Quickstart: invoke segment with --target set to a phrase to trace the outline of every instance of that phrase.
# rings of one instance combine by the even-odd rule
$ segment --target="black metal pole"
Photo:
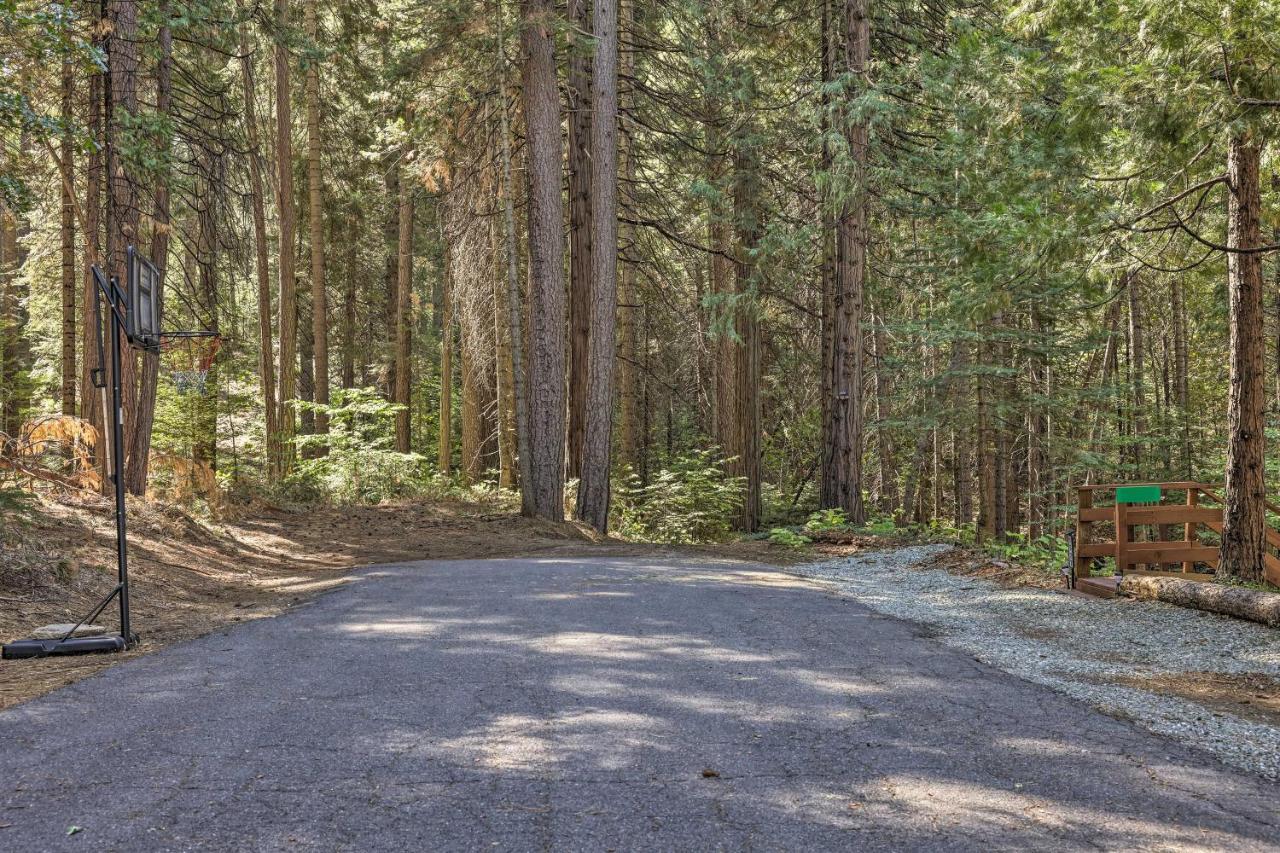
[[[127,647],[133,642],[130,626],[126,526],[124,470],[124,456],[120,337],[122,330],[118,308],[120,295],[117,282],[113,277],[110,282],[111,324],[111,352],[113,425],[112,446],[116,510],[116,523],[120,618],[121,635]]]

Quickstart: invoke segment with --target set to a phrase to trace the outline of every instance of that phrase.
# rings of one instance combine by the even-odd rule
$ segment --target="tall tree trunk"
[[[620,255],[618,311],[619,339],[618,381],[619,385],[619,447],[621,460],[634,471],[639,469],[640,436],[638,343],[636,267],[634,257],[636,251],[634,226],[630,224],[636,164],[630,121],[634,105],[634,50],[629,46],[634,32],[634,0],[620,0],[620,74],[619,139],[622,173],[621,208],[627,213],[620,227]],[[702,349],[700,339],[696,344],[700,362]],[[701,370],[697,379],[701,383]]]
[[[610,457],[614,408],[613,387],[615,365],[618,247],[617,196],[618,172],[617,118],[618,108],[618,17],[617,0],[593,0],[593,29],[597,46],[592,65],[591,208],[591,302],[586,422],[577,511],[578,517],[602,533],[607,530],[610,498]]]
[[[250,188],[254,233],[258,315],[260,384],[264,408],[265,458],[268,482],[278,482],[283,465],[279,431],[279,412],[276,405],[275,372],[272,321],[272,299],[269,266],[269,247],[266,225],[262,159],[256,111],[256,96],[252,56],[247,27],[243,24],[240,31],[241,66],[245,106],[245,123],[249,152]]]
[[[329,379],[328,306],[325,278],[324,204],[322,188],[320,119],[319,62],[314,57],[308,62],[305,83],[308,141],[309,237],[310,242],[314,401],[323,406],[330,403]],[[318,50],[319,38],[317,0],[307,0],[304,12],[304,21],[307,37],[314,49]],[[328,433],[328,415],[323,411],[317,411],[315,419],[315,431],[320,434]]]
[[[954,520],[957,527],[970,523],[973,519],[972,483],[969,446],[967,440],[969,425],[962,423],[953,430],[953,467],[955,511]],[[952,353],[953,375],[950,396],[952,411],[959,413],[963,399],[956,389],[968,390],[971,386],[968,375],[969,365],[969,349],[966,341],[954,340]]]
[[[22,269],[25,262],[26,250],[20,246],[20,229],[25,230],[17,211],[0,202],[0,431],[12,437],[19,436],[24,413],[29,403],[27,391],[26,360],[23,353],[27,288],[21,283]]]
[[[976,391],[976,426],[977,440],[975,449],[979,491],[978,535],[990,537],[996,535],[996,482],[997,476],[994,446],[995,439],[993,426],[991,381],[989,371],[993,359],[990,346],[982,342],[979,346],[979,372],[975,375]]]
[[[569,328],[569,371],[568,375],[569,415],[567,441],[568,478],[576,479],[581,476],[582,456],[586,433],[592,286],[592,198],[591,168],[592,120],[592,58],[580,33],[589,32],[588,0],[567,0],[566,15],[575,32],[568,62],[568,85],[566,91],[568,118],[568,170],[570,267]]]
[[[892,437],[886,424],[890,416],[890,385],[889,372],[885,362],[887,351],[882,316],[872,316],[873,328],[869,336],[874,362],[874,375],[877,453],[879,461],[879,486],[880,510],[891,513],[898,504],[898,485],[894,470],[894,454],[892,444]],[[913,469],[919,466],[919,458],[913,458],[910,463]]]
[[[137,87],[138,51],[137,0],[109,0],[108,11],[110,29],[107,38],[108,87],[109,101],[104,112],[107,130],[106,160],[108,184],[107,227],[107,258],[109,274],[123,285],[126,281],[127,246],[138,244],[140,217],[136,180],[120,153],[122,117],[136,117],[138,112]],[[126,349],[120,372],[123,399],[124,445],[126,452],[133,446],[132,435],[136,425],[137,394],[135,361],[130,350]],[[127,479],[128,456],[122,467]]]
[[[732,252],[731,161],[726,151],[725,108],[719,89],[722,84],[709,70],[705,87],[711,91],[704,97],[704,147],[706,159],[705,172],[710,189],[708,204],[709,289],[714,310],[711,328],[712,341],[713,389],[711,421],[712,435],[725,462],[727,473],[735,474],[741,455],[739,444],[741,429],[737,421],[738,361],[733,338],[728,329],[732,324],[734,256]],[[706,40],[710,66],[713,70],[723,58],[722,29],[724,9],[710,3],[705,10]]]
[[[498,488],[510,490],[516,488],[516,407],[514,389],[514,372],[512,364],[512,347],[513,339],[511,325],[510,296],[507,286],[507,258],[505,246],[506,238],[500,223],[490,220],[494,267],[493,281],[495,353],[495,368],[497,388],[497,436],[499,463]],[[503,193],[499,186],[499,196]]]
[[[292,163],[292,118],[290,100],[290,73],[288,47],[283,40],[277,40],[274,50],[274,62],[276,89],[276,164],[278,175],[277,211],[279,220],[279,336],[280,340],[278,425],[281,443],[281,472],[286,475],[293,470],[296,455],[294,446],[297,363],[297,325],[298,311],[295,274],[295,245],[296,219]],[[289,0],[275,0],[276,27],[282,33],[288,26]]]
[[[1193,475],[1192,451],[1190,435],[1189,360],[1186,305],[1181,281],[1175,277],[1170,280],[1173,334],[1174,366],[1173,391],[1181,441],[1182,476],[1190,480]]]
[[[442,319],[440,341],[440,387],[438,423],[437,471],[446,476],[451,473],[452,427],[453,350],[454,328],[452,285],[451,248],[445,241],[442,277]],[[441,208],[446,224],[445,232],[448,233],[447,223],[451,204],[446,199]]]
[[[358,241],[350,240],[347,244],[347,256],[345,274],[343,278],[342,323],[342,348],[340,372],[342,389],[351,389],[355,387],[355,371],[356,349],[358,260],[357,259]],[[353,230],[360,233],[360,218],[357,210]]]
[[[218,209],[221,202],[224,182],[220,153],[206,150],[197,155],[196,169],[199,176],[196,216],[196,243],[195,250],[199,284],[198,302],[203,310],[209,329],[216,333],[219,329],[217,282],[216,274],[218,247],[217,231]],[[215,362],[200,365],[208,370],[205,387],[191,399],[197,415],[192,455],[196,461],[203,462],[213,470],[217,470],[217,403],[219,395],[219,371]]]
[[[1230,383],[1228,405],[1228,437],[1224,516],[1218,574],[1254,582],[1262,579],[1265,535],[1264,434],[1263,418],[1265,391],[1263,292],[1261,254],[1232,251],[1228,254],[1229,336]],[[1261,199],[1259,169],[1262,147],[1246,134],[1238,134],[1229,139],[1227,172],[1230,192],[1228,210],[1228,245],[1232,250],[1250,249],[1260,246]]]
[[[738,527],[752,533],[759,527],[761,508],[760,432],[761,426],[760,393],[761,366],[760,359],[760,324],[755,289],[755,254],[760,234],[759,208],[759,158],[749,127],[743,127],[740,139],[735,140],[735,169],[733,198],[737,248],[734,263],[735,291],[742,303],[737,315],[741,341],[735,348],[735,411],[733,421],[739,431],[735,441],[738,455],[732,469],[746,483]]]
[[[1027,466],[1029,490],[1028,538],[1033,542],[1044,534],[1050,506],[1050,480],[1047,470],[1048,417],[1042,400],[1049,400],[1048,365],[1042,342],[1048,339],[1047,321],[1038,308],[1032,308],[1032,325],[1036,338],[1028,359],[1028,380],[1031,390],[1027,416],[1027,431],[1028,435]]]
[[[524,54],[522,73],[528,148],[529,216],[529,336],[530,346],[529,381],[530,481],[522,491],[522,509],[525,515],[563,521],[565,394],[565,304],[563,263],[561,177],[563,164],[553,36],[559,25],[550,0],[523,0],[522,42]]]
[[[387,217],[383,224],[383,233],[386,256],[382,305],[384,323],[381,331],[385,333],[386,346],[384,352],[391,354],[384,365],[385,384],[382,390],[389,402],[394,396],[396,315],[398,287],[399,233],[399,182],[401,178],[400,158],[404,152],[397,147],[384,159],[384,190],[387,206]]]
[[[500,133],[502,164],[500,191],[502,198],[506,269],[505,286],[505,299],[498,299],[498,311],[507,310],[506,331],[509,338],[510,362],[509,366],[511,397],[510,406],[514,410],[516,454],[518,463],[519,481],[523,489],[530,481],[532,456],[530,446],[529,417],[525,386],[523,301],[521,294],[515,213],[510,123],[506,90],[507,69],[503,38],[503,24],[500,16],[498,24],[498,68],[500,113]]]
[[[1142,319],[1139,271],[1133,268],[1126,275],[1128,306],[1130,360],[1131,376],[1132,438],[1133,442],[1131,452],[1134,468],[1140,478],[1146,479],[1143,470],[1146,455],[1144,446],[1147,436],[1145,381],[1145,350],[1144,327]]]
[[[828,452],[828,433],[832,425],[834,393],[835,313],[834,309],[836,265],[835,239],[836,223],[833,209],[819,186],[815,186],[815,196],[821,199],[822,249],[820,276],[820,377],[822,445],[819,450],[819,504],[825,506],[836,506],[835,477],[830,465],[834,458]],[[820,72],[823,83],[821,121],[822,131],[821,174],[832,175],[834,160],[830,136],[833,128],[832,97],[829,93],[830,83],[834,80],[836,60],[836,26],[833,20],[833,0],[822,0],[820,32]]]
[[[126,477],[126,486],[132,495],[145,495],[148,480],[151,443],[160,371],[160,357],[158,352],[147,352],[142,355],[136,427],[133,432],[127,458],[129,462]],[[151,236],[150,259],[157,269],[162,285],[154,296],[163,312],[164,281],[169,251],[170,205],[169,174],[163,174],[158,177],[154,193],[153,227]],[[160,54],[156,71],[156,113],[168,118],[172,103],[172,33],[168,21],[169,3],[165,0],[161,4],[161,13],[164,19],[158,35]],[[171,140],[165,139],[165,148],[171,147]]]
[[[405,173],[399,178],[398,217],[399,224],[397,280],[395,368],[394,402],[401,407],[395,417],[395,448],[400,453],[410,453],[411,420],[410,401],[411,370],[410,357],[412,318],[412,273],[414,216],[413,181]]]
[[[461,393],[461,436],[462,472],[464,483],[473,484],[480,480],[483,469],[484,443],[484,407],[482,397],[484,383],[473,342],[465,332],[461,337],[460,357],[462,378]]]
[[[96,286],[92,268],[101,264],[101,222],[103,178],[103,161],[100,143],[103,133],[103,105],[105,73],[95,72],[89,76],[87,134],[96,143],[90,147],[86,161],[83,234],[84,246],[81,293],[82,315],[82,356],[80,369],[81,417],[95,426],[99,439],[95,452],[103,490],[107,488],[105,428],[101,395],[93,382],[92,372],[98,365],[99,356],[96,326],[99,321],[93,311]],[[94,46],[103,49],[105,27],[98,26]]]
[[[850,150],[853,187],[838,211],[836,239],[837,258],[833,307],[832,399],[824,432],[823,506],[843,509],[855,525],[866,521],[862,495],[863,385],[862,315],[867,243],[867,193],[868,127],[866,119],[843,114],[845,138]],[[868,0],[846,0],[843,63],[848,78],[864,86],[871,49]]]
[[[61,183],[60,232],[61,272],[61,384],[60,401],[62,415],[76,415],[76,388],[78,379],[76,369],[76,331],[75,222],[74,173],[73,166],[74,148],[70,132],[63,131],[60,143],[60,159],[65,178]],[[69,129],[73,120],[74,66],[69,58],[63,58],[61,73],[61,118]]]

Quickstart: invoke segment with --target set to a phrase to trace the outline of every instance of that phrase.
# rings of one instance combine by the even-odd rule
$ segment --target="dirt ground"
[[[525,519],[492,505],[456,503],[412,503],[292,511],[269,506],[242,511],[233,520],[199,520],[179,507],[140,500],[129,507],[131,616],[140,644],[124,654],[75,656],[0,662],[0,709],[37,696],[124,660],[241,621],[271,616],[341,583],[353,567],[406,560],[493,557],[554,553],[666,553],[669,549],[599,539],[586,527]],[[112,504],[96,495],[82,494],[42,500],[24,522],[11,520],[0,531],[0,641],[19,639],[40,625],[76,621],[114,587],[116,574]],[[772,562],[799,559],[763,542],[744,542],[684,550],[724,557]],[[113,631],[118,622],[114,602],[96,622]]]

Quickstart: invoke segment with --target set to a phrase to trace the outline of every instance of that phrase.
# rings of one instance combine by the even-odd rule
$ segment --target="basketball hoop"
[[[206,393],[208,374],[222,343],[222,337],[215,335],[192,336],[170,333],[161,337],[161,354],[168,367],[169,375],[178,394],[184,396],[195,394],[202,396]]]

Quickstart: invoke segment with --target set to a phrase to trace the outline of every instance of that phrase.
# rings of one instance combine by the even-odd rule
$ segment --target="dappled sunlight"
[[[1227,798],[1233,781],[1212,767],[1191,769],[1135,730],[997,672],[923,637],[918,627],[879,616],[807,585],[759,582],[766,573],[670,568],[640,558],[585,566],[578,561],[501,561],[382,566],[282,620],[263,620],[221,639],[213,659],[175,667],[198,643],[137,662],[151,671],[146,688],[129,692],[122,743],[145,736],[151,719],[181,715],[183,736],[131,764],[155,775],[190,765],[197,778],[217,756],[232,761],[211,798],[233,810],[244,791],[306,791],[303,779],[329,786],[325,797],[354,812],[471,827],[483,839],[500,824],[519,847],[540,846],[548,825],[582,828],[603,847],[743,847],[855,849],[862,843],[895,849],[925,846],[1067,846],[1086,838],[1103,847],[1249,847],[1268,842],[1270,827],[1243,825],[1206,796]],[[190,697],[213,690],[222,700],[197,709]],[[652,844],[633,834],[635,822],[659,832]],[[288,653],[259,655],[263,642]],[[685,826],[714,834],[688,836]]]
[[[425,754],[445,757],[452,761],[458,761],[492,770],[516,770],[535,771],[557,761],[556,753],[548,737],[547,721],[538,717],[515,714],[504,714],[494,718],[481,727],[461,736],[432,744],[424,749]]]
[[[403,619],[399,620],[387,620],[372,622],[350,622],[340,625],[339,629],[345,632],[353,634],[382,634],[395,637],[414,636],[427,636],[438,633],[444,627],[438,624],[418,620]]]
[[[877,694],[885,690],[884,686],[862,679],[813,669],[789,669],[789,676],[810,688],[825,693],[844,696]]]

